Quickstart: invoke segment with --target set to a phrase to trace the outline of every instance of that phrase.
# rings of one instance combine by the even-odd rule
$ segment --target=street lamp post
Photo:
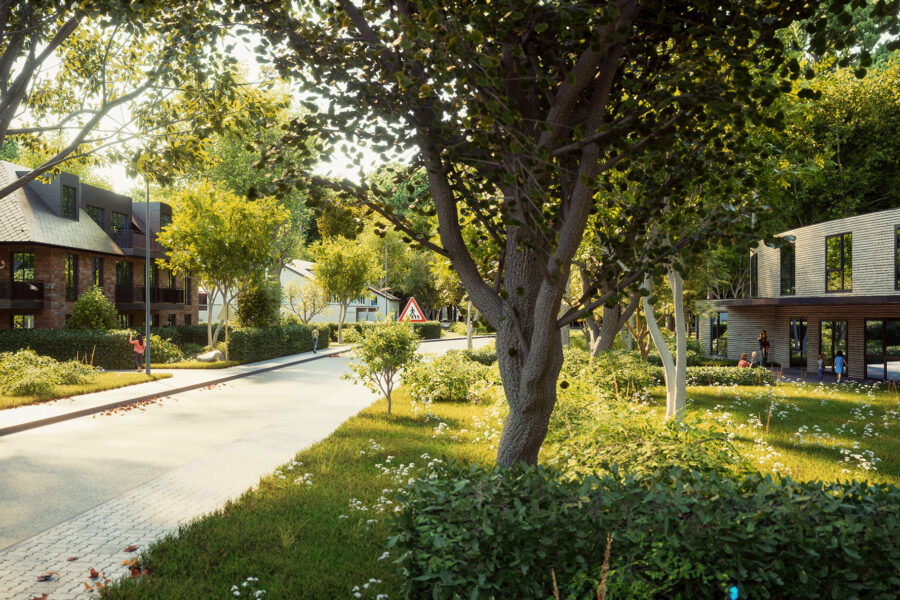
[[[150,274],[150,206],[150,194],[149,181],[145,175],[146,191],[145,214],[145,323],[145,371],[148,377],[151,373],[150,327],[151,315]]]

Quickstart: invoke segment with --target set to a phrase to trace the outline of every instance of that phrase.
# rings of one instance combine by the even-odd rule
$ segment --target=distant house
[[[779,237],[793,236],[794,241],[781,248],[772,248],[761,243],[751,254],[750,297],[705,302],[709,325],[700,329],[701,342],[710,354],[726,354],[730,358],[738,358],[741,353],[760,349],[757,340],[760,330],[766,330],[770,344],[770,359],[782,364],[815,369],[817,356],[821,351],[829,367],[839,349],[847,357],[849,375],[856,378],[900,379],[900,212],[899,208],[825,222],[780,233]]]
[[[156,240],[156,232],[171,219],[171,208],[165,203],[151,202],[149,228],[144,220],[145,204],[133,205],[131,198],[100,188],[82,183],[76,175],[63,172],[48,182],[34,181],[0,199],[0,329],[19,328],[63,328],[78,296],[91,286],[98,285],[119,310],[119,324],[124,327],[143,326],[145,303],[145,235],[150,234],[150,259],[165,258],[165,250]],[[190,278],[181,278],[152,265],[150,280],[151,316],[153,325],[183,325],[197,322],[197,291]],[[12,183],[31,169],[0,160],[0,187]]]
[[[399,299],[388,292],[370,286],[367,293],[351,302],[348,307],[345,322],[372,321],[382,319],[387,315],[397,318],[399,311]],[[283,289],[293,281],[301,285],[306,281],[314,281],[313,267],[314,263],[308,261],[294,260],[286,265],[281,274],[281,284]],[[338,322],[340,307],[338,303],[332,302],[320,313],[313,318],[311,322]],[[200,319],[217,318],[222,309],[222,303],[220,298],[210,307],[206,302],[205,292],[202,296]],[[290,314],[290,308],[282,304],[282,314]]]

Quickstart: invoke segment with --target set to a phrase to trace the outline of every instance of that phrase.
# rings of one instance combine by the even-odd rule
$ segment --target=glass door
[[[807,363],[807,320],[803,319],[790,320],[790,366],[795,367],[806,367]]]
[[[866,340],[866,378],[892,380],[900,380],[900,320],[867,320],[865,324]]]
[[[833,363],[837,352],[841,351],[844,357],[849,361],[850,359],[847,355],[847,341],[848,321],[822,321],[820,331],[820,351],[825,357],[826,365],[830,366],[832,373],[834,370]]]

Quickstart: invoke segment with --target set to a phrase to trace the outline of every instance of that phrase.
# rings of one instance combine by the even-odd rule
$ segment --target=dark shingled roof
[[[0,242],[34,243],[116,255],[124,254],[108,235],[94,221],[85,211],[79,208],[79,220],[68,219],[58,216],[51,211],[37,193],[27,185],[0,199]],[[16,171],[29,171],[27,168],[4,161],[0,161],[0,188],[12,183],[18,178]]]

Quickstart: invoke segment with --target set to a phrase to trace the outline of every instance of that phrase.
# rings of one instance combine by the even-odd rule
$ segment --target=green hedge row
[[[13,330],[0,331],[0,352],[14,352],[24,349],[30,349],[41,355],[50,357],[62,362],[74,359],[84,359],[95,366],[105,369],[133,369],[132,347],[128,342],[129,335],[127,330],[110,331],[100,330],[87,330],[17,329]]]
[[[900,583],[897,567],[900,561],[900,487],[853,482],[798,482],[755,473],[742,478],[677,468],[641,478],[611,474],[571,480],[552,471],[533,467],[499,467],[492,469],[453,463],[438,466],[433,478],[420,477],[405,491],[388,544],[402,571],[405,597],[442,599],[461,598],[552,599],[554,578],[563,598],[593,598],[603,574],[604,555],[609,547],[607,597],[621,599],[675,598],[716,600],[728,597],[731,586],[738,587],[739,598],[896,598]]]
[[[286,325],[278,327],[254,328],[240,328],[232,330],[229,335],[229,360],[236,360],[242,362],[253,362],[312,350],[312,337],[311,333],[314,325]],[[320,327],[320,334],[318,344],[318,349],[327,348],[329,344],[329,337],[323,334]]]
[[[440,321],[427,321],[423,323],[413,323],[413,329],[418,338],[423,339],[435,339],[440,338],[442,329]],[[333,322],[324,322],[320,323],[311,323],[310,326],[314,326],[322,330],[327,328],[329,332],[329,337],[332,342],[337,342],[338,324]],[[368,327],[374,326],[377,323],[373,321],[366,321],[362,322],[344,322],[345,331],[348,329],[353,329],[360,334]]]
[[[151,333],[159,335],[163,339],[171,340],[175,344],[180,347],[187,343],[203,346],[207,346],[208,342],[208,334],[207,327],[204,323],[203,325],[185,325],[173,327],[151,327]],[[220,337],[224,336],[224,330]],[[139,328],[140,332],[144,330]]]

